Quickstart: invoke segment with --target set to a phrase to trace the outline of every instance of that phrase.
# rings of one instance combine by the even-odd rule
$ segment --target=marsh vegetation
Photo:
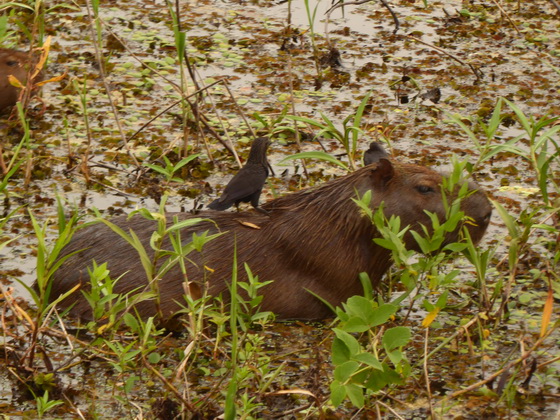
[[[0,266],[1,331],[0,414],[25,418],[372,418],[552,418],[559,413],[560,183],[560,16],[554,1],[393,1],[389,10],[380,2],[332,7],[321,2],[167,2],[156,0],[97,1],[25,1],[0,3],[0,47],[32,51],[44,73],[39,99],[28,94],[22,104],[0,116],[1,173]],[[487,234],[478,246],[466,237],[435,253],[463,216],[457,207],[450,204],[447,223],[435,223],[428,235],[416,234],[421,255],[403,246],[405,225],[370,209],[371,195],[355,196],[353,203],[382,235],[375,240],[390,251],[394,265],[376,290],[362,274],[363,292],[334,309],[331,319],[315,323],[274,321],[274,314],[261,309],[262,289],[271,285],[248,266],[232,261],[231,305],[185,287],[182,318],[162,326],[161,317],[138,317],[126,297],[113,292],[117,281],[101,260],[90,268],[92,320],[81,322],[64,314],[49,295],[50,284],[61,263],[62,249],[85,223],[96,222],[108,227],[113,216],[134,213],[154,221],[152,253],[179,263],[214,238],[197,236],[188,246],[160,249],[165,237],[174,244],[185,224],[164,218],[165,212],[195,212],[216,198],[247,157],[251,142],[259,135],[273,138],[268,154],[276,176],[269,176],[260,203],[357,171],[371,140],[382,142],[393,159],[447,171],[451,185],[473,179],[488,192],[495,210]],[[135,268],[157,279],[162,268],[147,258],[131,232],[113,230],[138,250],[142,264]],[[159,299],[158,283],[136,299]]]

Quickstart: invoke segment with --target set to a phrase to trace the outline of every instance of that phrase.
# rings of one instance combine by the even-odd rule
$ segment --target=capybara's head
[[[0,112],[7,110],[17,103],[19,93],[19,89],[12,85],[9,81],[8,77],[12,75],[22,83],[25,84],[30,67],[35,60],[27,53],[11,49],[0,48]],[[36,82],[43,78],[40,73],[35,79]]]
[[[409,164],[395,163],[386,158],[386,154],[381,150],[378,155],[369,166],[361,170],[366,172],[358,190],[362,193],[371,188],[373,195],[372,206],[377,207],[383,202],[384,213],[388,217],[395,215],[400,217],[402,226],[410,225],[412,229],[421,232],[421,225],[425,225],[431,232],[432,222],[427,212],[438,214],[439,222],[444,222],[446,215],[446,203],[450,206],[456,198],[461,186],[457,184],[451,192],[444,193],[442,185],[444,176],[434,170],[421,166]],[[488,199],[475,183],[469,182],[468,191],[461,201],[461,209],[467,217],[463,225],[467,226],[470,236],[475,243],[481,239],[487,228],[491,217],[492,207]],[[419,251],[419,247],[413,237],[409,234],[405,236],[406,247]],[[461,225],[454,231],[449,233],[446,238],[446,244],[458,240]]]

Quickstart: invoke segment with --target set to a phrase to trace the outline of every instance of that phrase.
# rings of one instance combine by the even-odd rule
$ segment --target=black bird
[[[389,157],[387,153],[379,143],[375,142],[371,142],[368,150],[364,154],[363,158],[364,166],[366,166],[379,161],[382,157],[383,158]]]
[[[207,208],[223,211],[234,205],[238,208],[239,202],[250,202],[255,209],[264,213],[269,213],[258,207],[261,192],[269,172],[270,165],[267,160],[266,153],[271,141],[265,137],[258,137],[252,144],[247,162],[233,178],[229,182],[225,188],[220,198],[213,201]]]

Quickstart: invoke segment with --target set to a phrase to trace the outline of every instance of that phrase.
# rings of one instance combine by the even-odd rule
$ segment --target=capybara
[[[272,311],[281,319],[321,319],[333,315],[326,305],[306,290],[310,290],[333,305],[338,305],[350,297],[363,292],[358,274],[365,271],[376,286],[391,264],[390,252],[374,243],[377,231],[371,221],[362,214],[352,199],[371,189],[372,193],[371,207],[376,209],[383,201],[385,214],[400,216],[402,226],[409,225],[419,231],[419,225],[432,226],[426,210],[444,217],[445,213],[441,193],[442,175],[426,167],[389,161],[382,152],[378,161],[347,175],[330,181],[318,187],[305,189],[270,201],[262,205],[269,215],[260,214],[253,211],[236,213],[232,212],[204,211],[196,216],[213,220],[180,231],[183,242],[190,241],[192,232],[217,231],[216,224],[224,234],[206,244],[201,253],[192,252],[185,261],[189,281],[205,284],[210,295],[228,297],[228,285],[231,279],[234,251],[236,245],[239,281],[247,279],[242,263],[247,263],[253,274],[259,276],[259,281],[274,281],[259,290],[263,296],[261,309]],[[145,273],[136,251],[104,224],[95,224],[78,232],[63,252],[67,254],[82,250],[65,261],[53,277],[51,300],[78,284],[88,287],[89,280],[87,269],[94,259],[98,265],[106,261],[112,278],[122,277],[117,283],[115,292],[126,292],[147,284]],[[474,241],[479,241],[487,228],[491,214],[491,206],[483,191],[476,190],[476,185],[470,184],[473,193],[462,201],[462,208],[471,219],[466,225]],[[167,318],[177,311],[184,300],[184,277],[176,265],[159,282],[162,311]],[[155,223],[137,215],[128,220],[123,216],[111,220],[126,231],[134,230],[148,251]],[[91,318],[91,311],[79,290],[62,302],[65,307],[75,303],[70,313],[85,319]],[[156,314],[154,302],[146,301],[136,305],[143,318]],[[411,234],[405,235],[406,247],[420,251]],[[167,213],[168,223],[176,216],[181,220],[195,216],[182,213]],[[447,238],[448,242],[455,241],[460,233],[452,231]],[[168,242],[165,249],[172,249]]]
[[[8,75],[12,75],[18,79],[22,84],[25,84],[30,67],[36,60],[27,53],[12,49],[0,48],[0,112],[7,111],[15,105],[18,99],[19,93],[19,89],[9,83]],[[42,73],[39,73],[34,80],[36,82],[42,80]]]
[[[252,144],[247,162],[233,178],[229,182],[225,188],[221,196],[210,204],[208,208],[215,210],[226,210],[235,204],[236,208],[242,202],[250,202],[255,209],[261,210],[259,207],[259,199],[264,185],[269,174],[269,165],[266,154],[271,141],[265,137],[258,137]]]

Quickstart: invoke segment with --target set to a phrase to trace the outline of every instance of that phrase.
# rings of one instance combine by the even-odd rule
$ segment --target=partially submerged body
[[[180,220],[195,217],[212,219],[181,231],[183,241],[190,241],[193,232],[220,231],[225,233],[206,244],[201,253],[193,252],[186,261],[188,280],[207,288],[209,295],[229,297],[228,286],[231,280],[234,249],[237,253],[239,281],[247,279],[242,264],[246,262],[260,281],[274,281],[260,290],[264,296],[261,309],[275,312],[280,318],[319,319],[332,315],[327,306],[305,289],[310,290],[335,306],[354,295],[363,293],[358,274],[366,271],[375,286],[391,265],[390,252],[372,242],[377,232],[371,221],[361,213],[352,198],[372,190],[371,208],[376,208],[383,202],[385,214],[400,216],[402,225],[418,230],[420,225],[431,226],[431,222],[424,210],[446,217],[441,192],[442,176],[433,170],[415,165],[393,163],[381,156],[379,161],[346,176],[333,180],[315,188],[306,189],[268,202],[263,205],[268,215],[251,212],[238,213],[207,211],[194,215],[182,213],[167,213],[168,224],[175,217]],[[117,283],[115,291],[124,293],[147,284],[146,276],[135,250],[104,224],[95,224],[77,232],[64,254],[83,249],[64,263],[54,276],[51,300],[80,283],[87,288],[89,283],[87,268],[94,259],[99,264],[107,262],[112,278],[123,276]],[[461,207],[472,222],[467,225],[474,242],[480,241],[487,227],[491,213],[491,205],[483,192],[475,191],[463,200]],[[159,282],[161,309],[166,318],[178,310],[183,299],[185,279],[177,264]],[[156,227],[154,222],[135,215],[130,221],[124,216],[110,220],[127,232],[133,230],[148,250],[151,235]],[[86,319],[91,317],[91,309],[79,291],[62,301],[62,306],[74,305],[70,313]],[[138,312],[144,317],[156,315],[153,302],[147,301],[137,304]],[[405,240],[409,248],[419,250],[411,235],[407,234]],[[457,231],[449,233],[448,242],[458,240]]]

